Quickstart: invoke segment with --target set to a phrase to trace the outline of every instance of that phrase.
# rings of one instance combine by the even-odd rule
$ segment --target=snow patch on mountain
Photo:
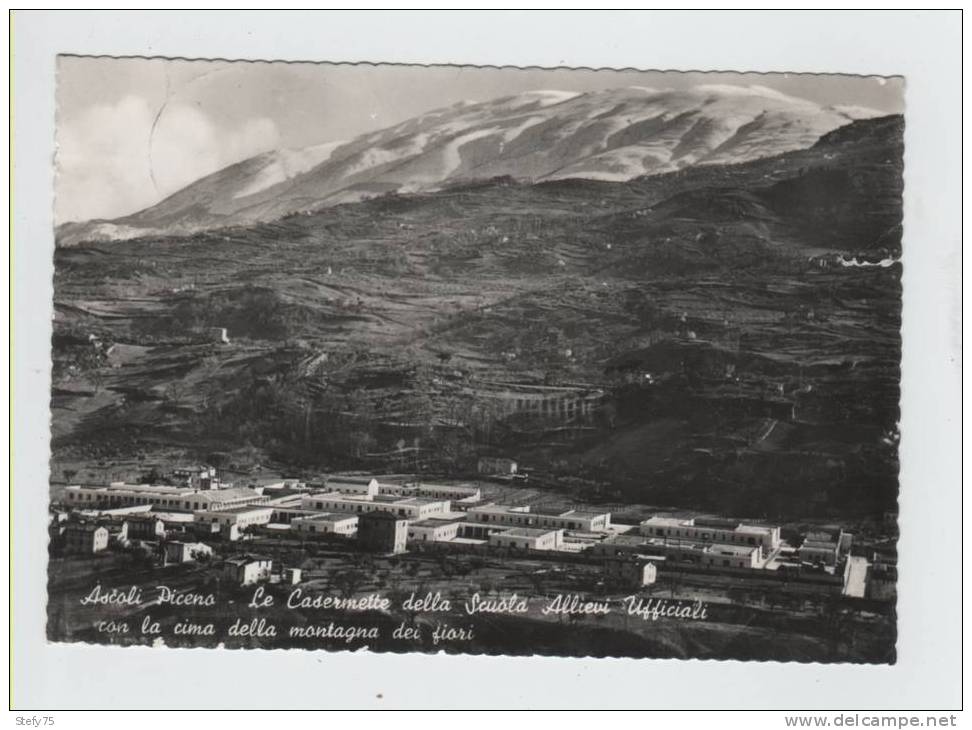
[[[856,119],[879,115],[863,107],[827,107],[759,85],[704,84],[687,89],[621,88],[587,92],[538,90],[477,103],[461,102],[343,142],[333,142],[296,150],[281,150],[246,160],[200,180],[149,209],[110,223],[93,222],[59,230],[59,244],[148,230],[181,233],[228,225],[245,225],[385,193],[431,191],[469,180],[508,176],[525,182],[577,178],[617,181],[678,170],[694,165],[735,164],[812,146],[823,135]]]
[[[238,191],[233,197],[238,198],[250,196],[291,179],[296,176],[305,172],[320,164],[329,158],[334,150],[343,145],[343,141],[322,144],[300,149],[285,149],[272,153],[273,157],[264,169],[255,175],[250,182]]]

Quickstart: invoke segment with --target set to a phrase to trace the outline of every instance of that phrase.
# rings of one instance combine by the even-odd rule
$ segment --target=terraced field
[[[872,263],[900,258],[902,119],[892,117],[854,123],[829,134],[811,149],[740,165],[703,167],[621,183],[569,180],[530,185],[499,179],[422,195],[390,195],[261,224],[175,237],[84,244],[56,250],[53,480],[59,480],[67,463],[178,454],[244,469],[260,464],[290,471],[394,466],[452,474],[466,473],[485,452],[514,455],[552,489],[579,489],[586,498],[705,508],[752,516],[877,515],[896,509],[901,266],[844,266],[841,257]],[[565,421],[521,413],[498,419],[474,393],[480,380],[551,386],[580,384],[606,393],[595,413]]]

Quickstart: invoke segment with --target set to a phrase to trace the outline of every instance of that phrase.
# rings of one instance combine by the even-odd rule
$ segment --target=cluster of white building
[[[637,531],[609,536],[594,547],[594,553],[610,558],[625,555],[649,556],[655,560],[717,568],[779,569],[783,566],[834,573],[850,554],[852,536],[841,529],[814,529],[806,534],[800,546],[794,549],[783,544],[779,526],[749,524],[727,519],[699,517],[689,518],[657,515],[641,522]]]
[[[325,512],[323,513],[314,513],[307,516],[294,518],[290,523],[292,530],[298,534],[309,536],[327,534],[351,537],[357,532],[358,518],[355,514],[347,513],[335,513]]]
[[[588,533],[606,532],[611,527],[610,512],[581,511],[572,509],[535,509],[528,506],[518,506],[514,507],[492,504],[471,508],[468,512],[471,521],[487,525],[557,529]]]
[[[450,514],[451,501],[417,497],[399,497],[391,495],[383,495],[349,494],[341,492],[323,492],[301,496],[300,506],[304,509],[331,512],[346,512],[358,514],[381,511],[389,512],[410,520],[426,519]]]
[[[449,543],[457,545],[479,544],[518,550],[557,550],[563,548],[565,532],[602,533],[610,529],[610,514],[572,510],[533,510],[529,507],[508,506],[482,502],[480,489],[469,486],[420,483],[384,483],[372,477],[330,477],[322,489],[281,497],[273,507],[282,522],[289,522],[292,531],[302,535],[354,535],[362,517],[381,513],[398,519],[403,536],[388,534],[388,545],[401,545],[403,537],[405,543]]]
[[[235,487],[211,489],[175,486],[131,484],[116,482],[105,486],[69,486],[64,489],[63,500],[67,506],[81,509],[126,507],[147,505],[157,509],[183,511],[217,510],[253,504],[266,503],[270,499],[253,489]]]
[[[750,525],[718,518],[693,518],[665,517],[655,516],[641,523],[641,534],[655,541],[668,542],[691,543],[739,548],[735,553],[751,557],[754,562],[764,561],[780,549],[780,528],[761,525]]]
[[[476,486],[411,482],[384,482],[370,476],[330,476],[321,484],[309,485],[292,480],[252,488],[220,486],[213,471],[194,468],[185,472],[186,487],[113,483],[106,486],[72,486],[65,488],[62,501],[84,519],[55,525],[70,552],[92,553],[105,549],[111,540],[179,543],[166,558],[179,563],[188,555],[206,554],[198,545],[214,539],[237,541],[257,532],[304,539],[355,538],[377,551],[400,552],[409,544],[476,545],[518,552],[539,551],[585,552],[606,558],[645,559],[693,564],[713,568],[764,568],[781,553],[780,527],[717,518],[654,516],[636,526],[612,524],[610,511],[506,505],[483,501],[481,491]],[[840,530],[813,530],[793,553],[804,563],[835,567],[849,551],[851,536]]]
[[[478,544],[523,551],[569,549],[577,552],[577,545],[568,545],[564,535],[603,535],[611,529],[610,513],[565,509],[556,510],[483,503],[480,489],[474,486],[417,482],[382,482],[371,476],[330,476],[320,487],[290,480],[260,487],[210,487],[216,473],[194,467],[178,474],[187,480],[186,486],[128,484],[119,482],[103,486],[70,486],[64,490],[62,502],[80,514],[132,528],[128,539],[177,541],[189,544],[208,539],[238,540],[263,527],[281,535],[287,533],[303,537],[357,537],[362,519],[380,515],[396,518],[374,523],[397,531],[376,543],[394,546],[410,543]],[[107,541],[99,538],[97,550],[107,546]]]
[[[754,525],[718,518],[686,518],[663,516],[654,516],[641,522],[637,533],[613,536],[596,546],[595,552],[605,556],[633,555],[652,556],[659,560],[693,564],[714,568],[763,568],[777,553],[781,546],[780,528],[776,526]]]
[[[386,541],[390,546],[412,543],[478,544],[519,551],[579,551],[591,548],[606,555],[631,552],[632,546],[668,555],[677,554],[687,558],[698,553],[703,564],[757,567],[780,546],[779,528],[730,523],[713,520],[654,517],[641,523],[637,542],[612,525],[610,512],[574,509],[556,509],[484,503],[476,486],[411,482],[383,482],[371,476],[329,476],[321,486],[310,486],[291,480],[256,488],[218,487],[215,472],[204,468],[185,469],[186,487],[113,483],[106,486],[70,486],[64,490],[63,503],[85,513],[126,523],[128,539],[155,540],[163,538],[189,543],[209,539],[238,540],[262,527],[273,528],[276,534],[288,533],[306,539],[322,537],[357,537],[361,520],[369,515],[385,515],[396,518]]]
[[[260,533],[303,540],[354,539],[366,550],[391,554],[430,544],[461,549],[478,547],[523,555],[534,551],[584,553],[605,560],[605,580],[637,586],[653,583],[659,565],[695,565],[713,570],[807,568],[839,577],[839,570],[862,558],[849,558],[852,536],[839,528],[813,528],[795,549],[782,542],[779,527],[718,518],[655,515],[635,525],[613,525],[610,512],[586,509],[507,505],[484,501],[478,486],[381,480],[371,476],[334,475],[315,485],[289,480],[257,487],[237,487],[221,482],[212,467],[190,467],[172,473],[176,486],[116,483],[105,486],[68,486],[60,500],[70,511],[51,514],[51,538],[67,554],[97,554],[112,545],[138,545],[169,565],[213,559],[213,541],[239,541]],[[245,552],[221,562],[223,577],[243,586],[266,580],[300,582],[300,570],[282,567],[274,574],[270,558]],[[867,582],[855,594],[882,601],[895,594],[896,567],[876,563],[866,567]],[[483,467],[491,473],[517,467],[490,462]]]

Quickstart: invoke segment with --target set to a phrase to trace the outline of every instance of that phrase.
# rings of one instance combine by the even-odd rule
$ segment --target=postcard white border
[[[19,12],[13,16],[14,174],[13,305],[13,703],[17,709],[146,708],[539,708],[942,709],[960,706],[961,388],[961,117],[960,14],[928,11],[727,11],[239,12]],[[267,59],[484,64],[521,66],[861,73],[906,76],[906,184],[904,270],[905,290],[898,663],[893,667],[663,660],[521,658],[271,651],[163,650],[46,644],[44,630],[52,229],[52,162],[54,131],[54,60],[57,53]]]

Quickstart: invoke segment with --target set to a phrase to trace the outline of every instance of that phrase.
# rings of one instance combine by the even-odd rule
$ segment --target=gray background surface
[[[12,241],[13,331],[13,556],[13,702],[16,709],[145,708],[252,708],[445,707],[615,708],[944,709],[960,704],[961,406],[961,302],[960,15],[956,12],[621,12],[507,11],[496,13],[402,11],[357,13],[275,13],[15,12],[13,27],[14,236]],[[906,187],[904,257],[904,338],[898,665],[886,667],[698,661],[474,657],[275,651],[182,650],[46,644],[44,630],[51,279],[55,55],[59,53],[313,60],[857,73],[906,76]]]

